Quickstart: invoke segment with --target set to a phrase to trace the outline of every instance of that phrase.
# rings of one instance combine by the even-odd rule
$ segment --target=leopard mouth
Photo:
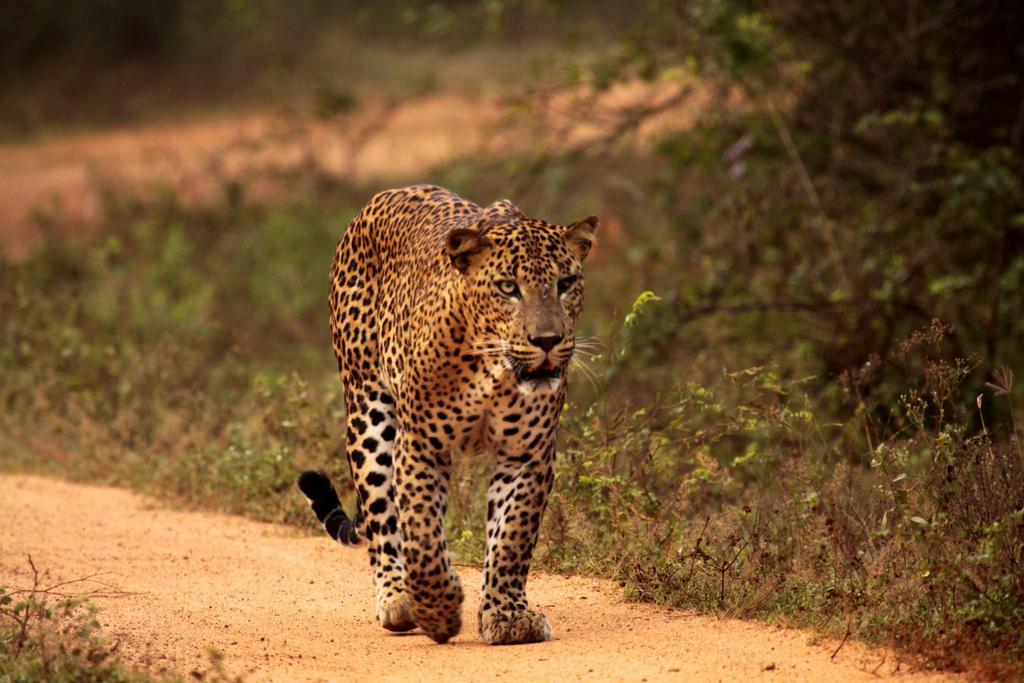
[[[516,378],[519,383],[538,383],[552,380],[559,379],[561,375],[561,368],[557,367],[547,361],[534,368],[529,368],[524,364],[520,362],[513,362]]]

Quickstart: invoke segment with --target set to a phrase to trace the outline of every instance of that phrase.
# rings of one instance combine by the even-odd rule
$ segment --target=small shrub
[[[1018,663],[1024,655],[1024,572],[1024,457],[1012,425],[1000,437],[974,431],[971,413],[955,400],[976,362],[943,359],[940,348],[953,329],[939,322],[912,334],[887,364],[918,375],[889,424],[873,423],[869,430],[850,429],[882,406],[862,405],[842,422],[825,420],[803,381],[782,380],[776,370],[763,367],[723,373],[712,387],[682,381],[655,401],[638,409],[610,400],[567,415],[551,510],[546,520],[544,564],[554,569],[593,571],[621,580],[633,598],[743,617],[777,618],[876,641],[895,641],[945,667],[962,668],[978,650],[963,647],[969,641],[982,651],[1001,650]],[[854,394],[857,373],[849,373],[848,390]],[[862,453],[872,443],[870,459]]]
[[[60,682],[141,683],[153,680],[148,676],[133,672],[120,662],[116,647],[100,637],[95,607],[80,599],[63,597],[41,583],[42,577],[29,559],[34,578],[33,587],[23,590],[0,589],[0,680],[13,682],[48,681]]]

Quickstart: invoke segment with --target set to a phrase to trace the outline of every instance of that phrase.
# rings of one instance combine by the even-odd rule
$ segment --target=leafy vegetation
[[[710,386],[681,380],[652,402],[636,407],[605,398],[572,415],[556,481],[556,496],[546,523],[549,565],[565,571],[584,569],[615,576],[635,598],[744,617],[759,616],[855,634],[873,641],[894,641],[944,667],[961,668],[973,653],[957,649],[966,641],[1019,656],[1024,585],[1020,571],[1024,541],[1024,449],[1016,432],[1005,439],[971,431],[969,410],[951,400],[973,367],[964,361],[948,363],[940,357],[951,330],[937,322],[910,337],[885,365],[921,368],[888,425],[870,424],[863,417],[879,407],[860,398],[866,373],[890,369],[869,367],[839,379],[850,409],[842,422],[824,413],[811,378],[784,379],[777,367],[761,366],[723,372]],[[1009,407],[1008,374],[993,389]]]
[[[620,40],[601,42],[583,26],[516,102],[527,126],[539,119],[538,100],[572,102],[566,117],[605,132],[576,145],[527,147],[498,159],[471,158],[437,170],[435,179],[480,202],[508,195],[530,214],[561,221],[599,212],[603,241],[588,266],[588,307],[580,332],[605,344],[574,373],[570,408],[565,415],[554,497],[544,527],[538,561],[543,567],[615,577],[636,599],[811,626],[878,642],[898,643],[934,666],[955,669],[984,664],[996,675],[1020,674],[1024,656],[1024,467],[1018,374],[1024,354],[1024,157],[1022,11],[1009,2],[813,3],[694,0],[688,3],[653,2]],[[325,322],[326,271],[343,222],[376,190],[297,174],[285,199],[267,206],[226,185],[223,201],[185,207],[173,196],[137,199],[109,195],[99,238],[50,240],[29,260],[0,268],[0,466],[129,485],[181,501],[311,527],[314,523],[292,484],[296,470],[326,468],[346,489],[340,397]],[[451,544],[465,560],[481,555],[485,459],[459,463],[449,513]],[[461,4],[412,5],[446,35],[465,35]],[[646,81],[651,97],[622,107],[603,106],[604,96]],[[329,110],[348,106],[344,91],[320,90],[319,100]],[[571,18],[571,10],[536,2],[533,10]],[[658,103],[698,107],[645,128],[674,109]]]
[[[189,211],[168,198],[151,205],[128,202],[109,206],[107,229],[98,243],[89,246],[51,241],[35,258],[3,269],[3,375],[3,459],[16,467],[131,485],[273,521],[308,522],[305,502],[293,495],[296,466],[326,466],[337,454],[342,435],[340,387],[330,373],[332,364],[321,302],[327,268],[345,208],[329,212],[315,209],[312,195],[305,202],[266,208],[238,208],[226,203],[218,209]]]
[[[636,597],[739,615],[776,617],[897,643],[926,654],[935,665],[963,667],[976,653],[998,653],[1019,668],[1022,655],[1022,451],[1011,367],[1020,366],[1024,332],[1023,46],[1017,32],[1024,15],[1006,3],[655,3],[651,20],[640,24],[614,52],[576,70],[596,92],[642,78],[691,97],[693,72],[712,89],[712,103],[692,126],[666,130],[640,159],[619,131],[636,129],[649,103],[622,113],[616,136],[550,163],[591,168],[600,159],[617,213],[646,219],[641,237],[621,246],[662,301],[628,317],[622,348],[612,345],[599,402],[573,416],[550,520],[552,557],[564,566],[593,566],[622,578]]]
[[[7,683],[151,683],[158,681],[177,681],[181,678],[156,675],[122,661],[117,641],[112,643],[103,637],[97,617],[98,611],[88,598],[118,594],[96,576],[52,582],[44,571],[40,571],[29,555],[27,559],[33,584],[26,588],[14,589],[0,588],[0,681]],[[242,678],[227,672],[222,653],[211,649],[207,666],[191,671],[191,678],[218,683],[241,683]],[[81,594],[77,591],[83,586],[92,586]]]
[[[34,578],[33,587],[22,590],[0,589],[0,681],[7,683],[35,682],[142,683],[153,680],[147,676],[133,673],[121,665],[116,653],[116,648],[100,637],[94,608],[81,599],[66,596],[67,583],[44,586],[40,574],[29,558]]]

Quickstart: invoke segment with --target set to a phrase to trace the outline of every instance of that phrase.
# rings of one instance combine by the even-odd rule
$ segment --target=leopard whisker
[[[508,341],[497,339],[484,339],[473,342],[471,345],[472,350],[481,356],[496,357],[504,355],[508,352],[509,346]]]
[[[580,369],[580,370],[590,383],[595,393],[599,393],[596,376],[593,370],[587,366],[584,362],[579,359],[574,357],[571,362],[572,366]]]
[[[586,337],[577,337],[575,341],[577,345],[590,346],[606,349],[608,348],[608,344],[606,340],[596,336],[590,336]]]

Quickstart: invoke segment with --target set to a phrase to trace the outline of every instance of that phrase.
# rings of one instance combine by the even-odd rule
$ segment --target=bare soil
[[[249,194],[265,195],[274,191],[274,176],[307,171],[354,180],[409,178],[476,148],[500,111],[494,101],[444,94],[396,105],[369,103],[351,115],[324,120],[259,112],[215,118],[176,121],[65,136],[39,142],[0,146],[0,242],[11,256],[22,257],[35,245],[48,215],[59,216],[62,224],[88,228],[100,213],[103,190],[112,189],[132,194],[171,190],[184,202],[208,200],[230,183],[244,181]]]
[[[104,635],[116,641],[128,662],[145,669],[182,675],[209,669],[209,647],[223,652],[226,669],[256,681],[451,680],[721,681],[759,679],[787,681],[853,681],[895,677],[911,680],[949,680],[953,677],[914,670],[892,651],[816,637],[808,632],[628,603],[614,584],[592,579],[532,573],[528,587],[531,603],[549,615],[555,635],[550,643],[502,647],[485,645],[475,633],[476,587],[481,578],[477,569],[459,569],[467,592],[464,632],[446,645],[437,645],[421,634],[394,635],[379,629],[373,617],[372,582],[364,550],[341,548],[324,537],[306,537],[293,529],[225,515],[171,510],[129,491],[29,476],[0,474],[0,585],[21,589],[31,584],[27,555],[55,581],[92,576],[104,585],[88,581],[74,585],[84,594],[97,587],[108,596],[95,598]]]

